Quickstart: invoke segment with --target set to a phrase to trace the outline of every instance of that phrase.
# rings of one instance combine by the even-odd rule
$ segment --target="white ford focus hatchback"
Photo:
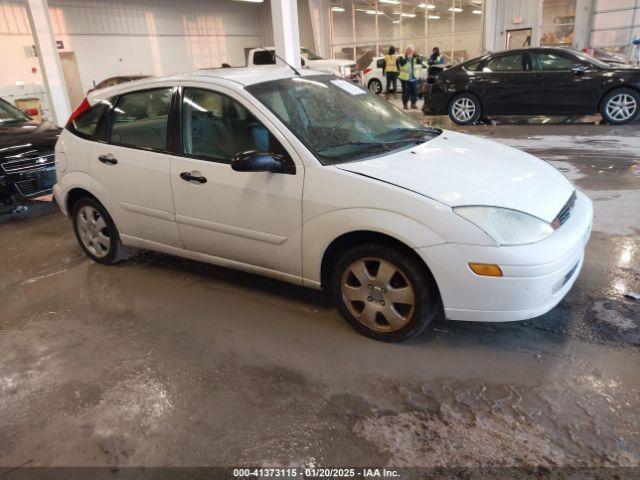
[[[220,69],[162,79],[142,80],[95,92],[75,111],[56,145],[57,182],[54,194],[63,212],[71,216],[80,246],[93,261],[110,265],[123,257],[124,247],[148,249],[274,277],[294,284],[330,291],[344,317],[360,333],[382,341],[399,341],[418,335],[440,311],[452,320],[507,321],[536,317],[552,309],[570,289],[580,271],[592,221],[592,202],[549,164],[523,152],[474,137],[421,126],[419,122],[366,90],[330,75],[309,71],[296,75],[289,69],[276,66],[257,69]]]

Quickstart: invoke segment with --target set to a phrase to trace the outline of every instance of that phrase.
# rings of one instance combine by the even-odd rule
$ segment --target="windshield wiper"
[[[416,138],[410,139],[406,138],[406,139],[390,141],[378,141],[374,142],[354,141],[346,142],[339,144],[329,146],[319,149],[318,153],[333,149],[349,146],[356,146],[379,147],[384,147],[388,145],[401,144],[411,143],[418,142],[422,142],[425,140],[422,138]]]
[[[409,134],[416,133],[422,134],[423,138],[427,134],[437,135],[441,133],[441,130],[436,128],[430,127],[418,128],[404,127],[400,127],[388,131],[378,136],[381,137],[393,136],[397,134],[405,133]]]

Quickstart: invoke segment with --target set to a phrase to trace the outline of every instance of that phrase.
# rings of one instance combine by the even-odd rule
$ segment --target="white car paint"
[[[440,291],[448,318],[459,320],[484,321],[518,320],[543,314],[557,304],[571,288],[581,268],[593,218],[591,201],[579,191],[570,219],[546,239],[526,245],[500,246],[491,236],[453,211],[453,207],[464,205],[491,205],[522,211],[549,222],[557,215],[574,191],[573,185],[547,163],[517,150],[488,141],[448,131],[422,145],[367,160],[324,167],[306,146],[268,109],[244,89],[246,85],[293,77],[290,69],[275,66],[256,69],[222,69],[125,84],[93,93],[88,100],[92,105],[119,94],[159,86],[196,86],[225,93],[246,106],[284,146],[297,168],[294,175],[234,172],[229,165],[91,142],[64,130],[56,147],[58,181],[53,191],[62,211],[67,213],[67,197],[73,188],[86,189],[103,204],[115,222],[124,245],[149,249],[257,273],[313,288],[321,288],[322,257],[331,243],[342,235],[362,230],[386,234],[413,248],[431,270]],[[504,277],[479,277],[469,269],[468,262],[498,264],[504,272]],[[205,184],[177,181],[179,171],[198,170],[212,180]],[[115,169],[96,161],[98,155],[117,152],[120,161]],[[310,77],[319,73],[307,70],[301,76]]]
[[[301,48],[301,52],[300,57],[303,68],[327,73],[358,82],[360,81],[360,73],[356,64],[353,60],[341,59],[329,59],[321,58],[312,60],[307,57],[304,52],[307,48]],[[254,61],[254,57],[256,53],[260,53],[265,51],[275,52],[275,47],[265,47],[250,50],[248,54],[247,66],[252,68],[268,66],[271,65],[257,65]]]

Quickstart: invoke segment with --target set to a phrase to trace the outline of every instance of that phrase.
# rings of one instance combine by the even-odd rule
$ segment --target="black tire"
[[[640,114],[640,93],[630,88],[618,88],[605,95],[601,103],[600,112],[606,123],[613,125],[620,125],[630,123],[637,119]],[[627,117],[621,109],[619,116],[614,113],[615,106],[611,105],[611,108],[609,108],[611,102],[615,102],[619,97],[632,99],[635,103],[633,110]]]
[[[470,93],[462,93],[455,96],[450,102],[448,108],[448,113],[451,120],[458,125],[470,125],[476,123],[480,118],[482,114],[482,108],[479,99],[474,95]],[[463,116],[462,111],[455,107],[461,107],[458,102],[463,102],[469,109],[473,109],[472,114],[469,110],[469,116]]]
[[[72,217],[73,226],[77,241],[85,254],[93,261],[102,264],[109,265],[117,263],[122,260],[127,256],[127,250],[122,244],[116,227],[112,219],[104,207],[95,199],[91,197],[83,197],[76,201],[73,208]],[[82,220],[80,217],[84,207],[90,207],[99,213],[100,217],[104,220],[105,226],[99,230],[105,236],[109,239],[109,247],[103,255],[97,255],[88,248],[82,239],[79,224]]]
[[[370,80],[368,84],[368,88],[370,92],[377,94],[377,95],[381,93],[383,89],[382,82],[375,78],[371,80]]]
[[[423,332],[432,321],[440,309],[441,301],[434,279],[421,263],[411,255],[385,245],[371,244],[356,246],[348,250],[338,258],[332,271],[331,284],[331,293],[341,314],[356,331],[365,336],[384,342],[401,342],[417,336]],[[362,261],[371,263],[371,267],[367,269],[369,274],[379,258],[399,270],[390,278],[389,291],[400,292],[394,288],[404,288],[405,283],[413,289],[412,299],[414,303],[411,308],[401,302],[392,302],[390,293],[373,293],[384,296],[375,299],[369,297],[364,301],[347,301],[343,292],[343,278],[346,287],[350,288],[355,277],[352,272],[352,266]],[[386,311],[401,312],[406,318],[406,322],[403,326],[394,329],[383,314],[381,319],[376,312],[375,328],[371,328],[356,316],[358,304],[362,304],[361,318],[365,310],[372,311],[376,309],[382,310],[385,303],[380,298],[387,301]],[[366,296],[372,291],[369,285],[361,285]],[[376,282],[380,269],[380,263],[375,277],[372,281]],[[397,287],[391,287],[394,281],[399,283]],[[399,313],[396,318],[401,318]]]

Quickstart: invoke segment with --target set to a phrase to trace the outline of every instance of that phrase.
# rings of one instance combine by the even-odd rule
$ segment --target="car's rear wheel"
[[[374,78],[374,79],[370,80],[368,84],[368,88],[370,92],[377,94],[380,94],[382,91],[382,84],[380,80]]]
[[[98,201],[90,197],[83,197],[75,203],[72,216],[74,229],[77,239],[84,253],[95,262],[103,264],[113,264],[124,258],[125,250],[120,241],[119,235],[114,223],[108,213]]]
[[[481,105],[478,99],[475,95],[468,93],[462,93],[453,98],[449,105],[448,112],[450,117],[453,122],[459,125],[469,125],[478,121],[482,113]]]
[[[334,297],[340,311],[349,324],[358,332],[373,339],[388,342],[397,342],[407,340],[420,334],[431,323],[440,306],[440,300],[434,280],[416,258],[384,245],[360,245],[347,251],[337,260],[333,273],[332,289]]]
[[[606,95],[602,103],[601,113],[605,121],[610,124],[619,125],[629,123],[636,119],[640,113],[640,94],[634,90],[626,88],[621,88],[613,91]]]

